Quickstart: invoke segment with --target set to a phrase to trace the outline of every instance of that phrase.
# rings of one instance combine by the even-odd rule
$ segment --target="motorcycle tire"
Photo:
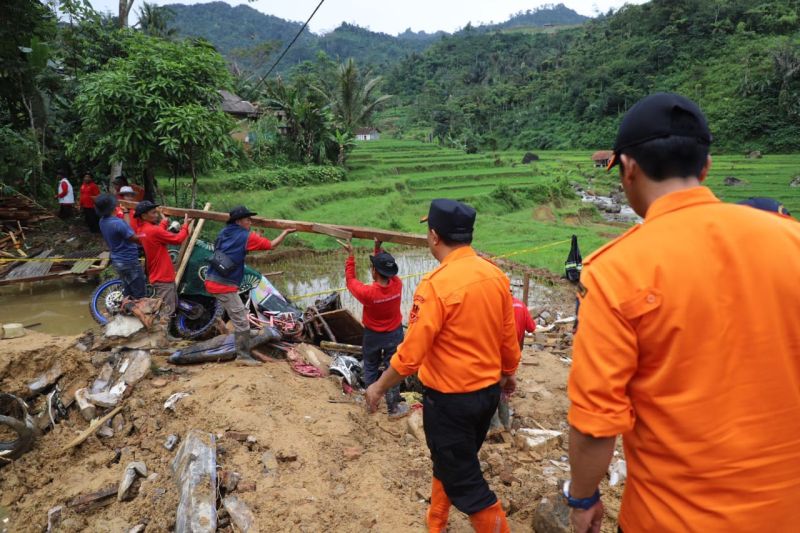
[[[179,312],[173,323],[176,332],[181,338],[190,339],[196,339],[203,336],[213,329],[218,318],[221,318],[224,312],[224,308],[215,298],[211,297],[198,296],[190,298],[193,302],[202,304],[206,310],[200,318],[196,320],[191,320],[185,315]]]
[[[106,325],[118,311],[114,306],[119,304],[124,296],[122,291],[123,285],[122,280],[118,279],[111,279],[98,286],[93,292],[89,300],[89,307],[92,318],[100,325]],[[153,297],[154,293],[153,287],[149,283],[146,287],[146,297]]]

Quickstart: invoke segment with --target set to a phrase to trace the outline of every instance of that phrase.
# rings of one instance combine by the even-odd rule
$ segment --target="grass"
[[[348,160],[348,182],[242,193],[226,188],[224,173],[201,178],[201,198],[213,202],[214,210],[224,210],[242,202],[267,217],[367,226],[421,233],[424,229],[417,220],[427,212],[430,199],[448,197],[468,202],[479,211],[474,244],[479,249],[493,255],[515,254],[513,260],[560,273],[569,248],[568,243],[531,251],[526,250],[569,239],[573,233],[578,235],[584,256],[626,229],[622,225],[605,222],[595,209],[574,198],[554,196],[547,201],[535,201],[530,192],[544,190],[561,177],[604,195],[617,188],[617,175],[593,167],[589,151],[553,151],[537,152],[541,160],[528,165],[520,164],[525,151],[471,154],[414,141],[383,140],[359,144]],[[800,189],[790,188],[787,183],[800,171],[800,155],[767,155],[761,160],[735,155],[715,156],[708,184],[724,201],[735,201],[752,196],[769,196],[783,201],[790,211],[800,215]],[[303,234],[290,237],[289,241],[321,249],[335,249],[336,243],[328,237]],[[735,176],[744,182],[734,187],[722,185],[726,176]]]

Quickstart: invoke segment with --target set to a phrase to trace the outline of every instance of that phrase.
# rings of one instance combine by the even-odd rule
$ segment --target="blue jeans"
[[[112,263],[119,277],[123,283],[123,293],[127,296],[137,299],[145,297],[146,291],[146,281],[144,272],[140,263],[137,262],[133,263]]]
[[[398,346],[403,341],[403,330],[401,326],[390,332],[378,332],[365,328],[362,344],[364,375],[364,383],[368,386],[377,381],[385,370],[389,367],[390,361]],[[387,407],[390,413],[394,411],[401,400],[399,389],[399,384],[389,390],[385,396]]]

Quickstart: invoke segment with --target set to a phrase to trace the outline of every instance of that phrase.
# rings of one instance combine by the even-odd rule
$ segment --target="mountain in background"
[[[201,37],[209,41],[229,60],[236,60],[257,71],[264,71],[278,54],[291,40],[303,25],[299,22],[289,21],[263,13],[245,5],[231,6],[222,1],[191,5],[173,4],[164,6],[175,14],[170,24],[183,36]],[[433,33],[406,31],[395,36],[369,30],[350,23],[343,23],[333,31],[322,35],[315,34],[306,29],[284,58],[278,70],[284,72],[302,61],[313,60],[320,50],[335,59],[343,60],[352,56],[358,63],[384,70],[409,55],[421,52],[448,34],[442,31]],[[504,23],[491,26],[480,26],[481,31],[503,30],[527,26],[532,27],[581,24],[586,18],[560,4],[516,14]],[[240,51],[264,44],[272,43],[273,53],[264,60],[242,59]]]

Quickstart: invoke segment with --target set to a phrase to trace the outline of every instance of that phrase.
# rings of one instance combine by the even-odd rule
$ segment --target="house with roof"
[[[356,130],[355,135],[356,140],[361,141],[365,141],[378,140],[380,137],[380,130],[374,127],[363,127]]]
[[[599,167],[603,168],[607,167],[610,161],[613,156],[613,151],[607,150],[600,150],[592,154],[591,158],[594,163],[595,167]]]

